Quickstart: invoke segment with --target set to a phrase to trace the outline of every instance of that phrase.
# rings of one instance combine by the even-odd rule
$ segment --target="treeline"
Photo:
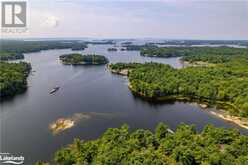
[[[112,45],[116,43],[114,40],[95,40],[93,41],[85,41],[86,44],[99,45]]]
[[[96,65],[100,64],[104,64],[108,63],[108,59],[104,56],[92,54],[84,55],[76,53],[72,54],[61,55],[60,57],[59,57],[63,64],[69,64],[76,65],[89,64]]]
[[[17,63],[12,63],[0,62],[0,97],[3,98],[13,96],[16,94],[23,92],[27,87],[27,77],[31,69],[31,65],[28,63],[23,62]]]
[[[157,57],[183,57],[183,60],[186,61],[192,62],[197,61],[202,61],[212,63],[224,63],[230,61],[233,57],[238,56],[248,57],[248,49],[240,48],[220,47],[163,47],[161,48],[146,48],[142,49],[140,53],[142,56]]]
[[[244,117],[248,117],[248,60],[241,58],[225,64],[214,66],[216,67],[191,67],[180,69],[175,69],[167,65],[155,63],[137,64],[139,65],[131,64],[113,64],[111,68],[123,69],[127,68],[131,69],[128,75],[130,86],[132,91],[145,97],[156,99],[171,96],[175,99],[184,97],[190,99],[195,99],[201,101],[207,102],[211,105],[222,105],[224,109],[228,110],[235,115]]]
[[[110,64],[109,67],[111,70],[122,71],[120,70],[127,69],[132,69],[140,65],[141,66],[143,65],[139,63],[116,63],[114,64]]]
[[[106,50],[111,51],[118,51],[118,49],[116,48],[109,48]]]
[[[0,61],[12,60],[23,59],[24,59],[24,55],[21,53],[10,52],[4,51],[0,51]]]
[[[1,40],[1,44],[0,59],[3,60],[21,59],[24,58],[23,53],[36,52],[43,50],[56,49],[65,49],[70,48],[73,50],[82,50],[86,48],[87,46],[87,44],[77,41],[71,40],[73,41],[54,41],[56,40],[50,41],[32,41],[14,40]]]
[[[248,164],[248,137],[240,134],[237,130],[219,128],[209,125],[204,128],[201,133],[197,133],[195,127],[193,126],[183,124],[179,125],[174,133],[169,130],[167,126],[162,123],[157,125],[154,133],[148,130],[140,129],[130,132],[128,126],[124,125],[119,128],[110,128],[101,136],[98,139],[90,141],[82,141],[76,138],[73,143],[67,147],[63,148],[56,152],[54,159],[56,165],[244,165]],[[45,163],[37,162],[36,165],[47,165],[50,163]]]
[[[132,45],[126,44],[128,45],[123,44],[125,45],[121,45],[126,48],[127,51],[137,51],[145,49],[154,49],[159,48],[157,46],[153,44],[148,44],[138,45],[134,45],[130,44]]]
[[[226,46],[231,45],[229,46],[235,45],[240,46],[244,45],[248,45],[248,41],[246,40],[167,40],[163,41],[157,42],[153,42],[154,44],[163,45],[170,45],[185,46],[202,45],[202,46],[207,45],[228,45]]]

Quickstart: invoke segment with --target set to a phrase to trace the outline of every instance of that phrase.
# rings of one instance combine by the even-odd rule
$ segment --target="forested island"
[[[94,41],[88,41],[84,42],[87,44],[98,45],[111,45],[115,44],[115,41],[113,40],[96,40]]]
[[[144,49],[150,49],[159,48],[157,46],[153,44],[149,44],[137,45],[131,45],[127,44],[129,45],[121,45],[126,48],[127,51],[138,51]]]
[[[248,41],[246,40],[163,40],[165,41],[155,42],[149,42],[152,44],[162,45],[165,46],[169,46],[173,45],[178,46],[192,46],[196,45],[203,46],[209,45],[207,46],[216,45],[221,46],[221,45],[225,46],[223,45],[229,46],[227,45],[233,46],[231,45],[242,46],[246,46],[248,45]]]
[[[42,50],[57,49],[67,49],[71,48],[73,50],[84,50],[87,46],[87,44],[86,43],[75,40],[70,41],[70,40],[65,41],[61,40],[41,41],[34,41],[14,40],[1,40],[0,39],[1,43],[0,60],[10,60],[23,59],[24,57],[23,53],[37,52]]]
[[[110,61],[104,56],[92,54],[84,55],[76,53],[72,53],[74,54],[68,54],[62,55],[59,57],[63,64],[68,65],[97,65],[106,64]]]
[[[76,138],[73,143],[64,148],[63,148],[56,152],[54,159],[56,165],[104,165],[155,165],[244,165],[248,164],[248,137],[240,134],[236,129],[229,129],[217,128],[210,125],[206,126],[201,132],[197,133],[195,127],[193,126],[182,124],[181,123],[173,133],[164,123],[159,123],[154,132],[148,130],[140,129],[131,132],[126,124],[119,128],[110,128],[101,136],[98,139],[89,141],[82,141]],[[37,162],[36,165],[49,165],[49,163],[45,163]]]
[[[200,61],[212,63],[224,63],[229,61],[236,56],[248,56],[248,49],[240,48],[220,47],[163,47],[159,48],[143,48],[140,53],[142,56],[155,57],[183,57],[183,60],[191,62],[196,61]]]
[[[24,62],[16,63],[12,63],[0,62],[0,95],[1,99],[4,98],[13,96],[26,90],[27,86],[27,77],[31,69],[31,65],[28,63]]]
[[[115,48],[109,48],[106,50],[111,51],[117,51],[119,49]]]

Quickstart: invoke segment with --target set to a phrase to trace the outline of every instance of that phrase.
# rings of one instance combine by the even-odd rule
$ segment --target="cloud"
[[[55,16],[47,16],[43,24],[42,23],[43,27],[51,28],[54,28],[58,26],[59,24],[59,18]]]

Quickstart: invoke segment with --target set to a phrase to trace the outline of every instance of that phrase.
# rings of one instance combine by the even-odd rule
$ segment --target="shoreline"
[[[76,113],[74,114],[73,115],[73,116],[65,118],[60,118],[50,124],[49,125],[49,129],[52,131],[53,135],[57,135],[58,134],[75,126],[80,120],[85,119],[90,119],[91,117],[90,115],[82,113]]]
[[[196,61],[192,62],[183,60],[181,57],[177,60],[180,61],[178,62],[182,64],[182,68],[193,67],[212,67],[217,65],[218,64],[211,63],[200,61]]]
[[[174,95],[168,96],[164,96],[153,98],[148,97],[143,94],[144,93],[137,92],[134,90],[129,81],[128,86],[129,90],[130,89],[133,94],[137,95],[142,98],[152,100],[164,102],[167,101],[184,101],[190,103],[196,103],[200,108],[209,112],[210,114],[222,119],[228,122],[231,122],[243,128],[248,130],[248,119],[242,117],[231,115],[229,111],[228,113],[228,108],[225,111],[224,108],[218,108],[218,106],[222,107],[230,107],[230,111],[232,108],[233,110],[237,109],[235,106],[230,103],[226,102],[218,101],[217,100],[215,105],[211,105],[210,104],[208,100],[200,100],[196,98],[191,98],[184,96],[179,96],[181,95],[176,96]],[[128,76],[128,69],[117,70],[111,69],[108,65],[107,67],[111,73],[120,75],[124,76]],[[182,63],[183,67],[188,67],[190,66],[190,63],[182,60],[183,59],[177,59]],[[212,110],[208,108],[211,106],[215,106],[213,107],[217,110]]]
[[[112,69],[108,66],[110,65],[108,63],[107,68],[111,73],[120,75],[124,76],[128,76],[128,75],[129,70],[127,69],[123,69],[119,70],[115,69],[117,70],[113,69]]]
[[[171,100],[176,101],[185,101],[191,103],[195,103],[203,110],[205,110],[209,112],[210,114],[222,119],[228,122],[231,122],[243,128],[248,130],[248,120],[245,118],[240,117],[232,115],[231,116],[227,110],[225,110],[216,108],[217,105],[218,107],[218,103],[215,106],[216,110],[210,109],[209,108],[210,104],[206,101],[208,100],[201,101],[196,99],[192,99],[188,97],[182,96],[168,96],[152,98],[146,97],[143,93],[137,92],[133,89],[130,83],[129,82],[128,87],[131,91],[133,93],[143,98],[148,99],[159,101],[167,101]],[[233,106],[229,104],[221,102],[220,104],[224,104],[227,106]]]

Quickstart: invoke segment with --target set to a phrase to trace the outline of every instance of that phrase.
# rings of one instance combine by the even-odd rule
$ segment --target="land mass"
[[[80,54],[76,53],[72,53],[74,54],[68,54],[62,55],[59,57],[63,64],[68,65],[99,65],[106,64],[110,61],[104,56],[91,54],[85,55]]]
[[[25,62],[15,63],[0,62],[0,98],[4,98],[13,96],[19,93],[21,93],[25,91],[27,87],[27,78],[29,74],[31,69],[31,65],[30,64]]]
[[[248,70],[248,54],[247,49],[225,48],[224,46],[224,52],[229,52],[229,55],[223,54],[218,56],[218,60],[213,60],[212,55],[210,54],[199,54],[198,57],[191,54],[184,56],[181,60],[190,64],[189,67],[178,69],[173,68],[169,65],[154,63],[139,64],[135,63],[131,63],[127,64],[123,63],[112,64],[108,65],[112,73],[118,73],[123,75],[123,71],[128,74],[129,82],[129,87],[132,92],[142,97],[149,99],[162,101],[173,100],[183,100],[185,101],[203,103],[210,107],[216,107],[216,109],[226,110],[218,114],[218,111],[212,113],[218,116],[229,121],[232,121],[241,126],[248,129]],[[209,52],[220,51],[219,49],[213,48],[213,50],[209,50]],[[202,52],[207,48],[202,48]]]
[[[182,57],[183,62],[184,61],[193,62],[197,61],[213,63],[216,64],[229,62],[230,61],[237,56],[246,57],[248,56],[248,49],[246,48],[241,48],[221,47],[163,47],[159,48],[155,47],[153,48],[145,47],[141,49],[140,54],[141,56],[154,57],[166,57],[164,58],[173,57]]]
[[[73,127],[78,122],[83,119],[87,120],[87,119],[91,118],[91,116],[87,114],[81,113],[77,113],[75,114],[71,117],[65,118],[60,118],[58,119],[54,122],[49,125],[49,129],[51,130],[54,135],[55,135],[64,131]]]
[[[118,49],[116,48],[109,48],[106,50],[111,51],[118,51]]]
[[[194,126],[180,124],[174,132],[170,131],[166,125],[162,123],[159,123],[153,132],[143,129],[138,129],[131,132],[126,124],[119,128],[110,128],[98,138],[94,140],[86,141],[75,139],[73,143],[59,150],[55,153],[54,160],[56,165],[89,164],[89,165],[102,164],[121,164],[154,165],[152,164],[161,165],[212,165],[216,164],[223,165],[243,165],[248,164],[248,137],[240,134],[237,130],[231,129],[217,128],[211,125],[207,125],[201,132],[197,132]],[[43,163],[39,161],[35,165],[47,165],[50,163]]]
[[[42,50],[57,49],[67,49],[71,48],[73,50],[84,50],[86,47],[87,49],[87,44],[84,42],[79,41],[75,40],[59,41],[61,40],[41,41],[32,41],[26,40],[28,41],[20,40],[1,40],[0,39],[1,43],[0,60],[9,60],[24,59],[24,53],[37,52]]]

